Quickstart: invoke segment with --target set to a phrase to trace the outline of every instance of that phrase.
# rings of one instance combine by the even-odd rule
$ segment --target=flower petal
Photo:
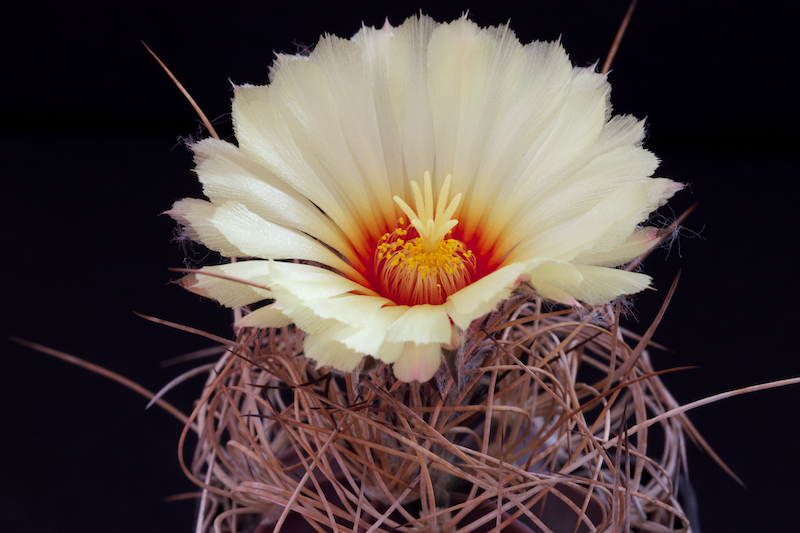
[[[280,328],[288,326],[292,323],[292,319],[286,315],[273,304],[262,307],[246,315],[235,323],[235,327],[270,328]]]
[[[586,211],[570,219],[561,219],[553,225],[549,226],[544,221],[547,217],[541,217],[543,222],[533,235],[518,243],[503,261],[510,262],[525,260],[531,257],[548,257],[566,261],[571,261],[581,253],[590,249],[608,250],[620,245],[630,236],[638,224],[675,192],[681,185],[666,179],[646,179],[620,186],[601,197],[598,203]]]
[[[180,280],[180,284],[185,288],[197,294],[215,299],[223,305],[233,308],[252,304],[273,297],[273,293],[266,288],[271,282],[269,261],[261,261],[253,260],[214,266],[203,267],[198,273],[188,275]],[[258,287],[253,285],[262,285]]]
[[[439,343],[449,343],[452,335],[452,328],[444,305],[435,305],[423,304],[409,307],[402,316],[389,326],[387,340],[391,342],[414,342],[418,344]]]
[[[227,202],[216,209],[211,220],[213,224],[228,241],[241,251],[240,255],[270,259],[297,259],[315,261],[339,270],[365,286],[369,285],[362,275],[327,248],[305,235],[265,220],[250,211],[243,205],[231,202]]]
[[[567,305],[576,305],[576,300],[592,305],[599,305],[607,303],[622,295],[637,293],[649,287],[651,278],[645,275],[612,268],[572,264],[564,262],[551,261],[542,263],[530,272],[530,283],[539,295]]]
[[[600,89],[592,91],[581,91],[565,99],[559,111],[547,128],[534,142],[523,156],[515,172],[505,177],[500,184],[497,198],[483,221],[479,245],[482,254],[488,251],[518,212],[533,198],[545,198],[547,192],[560,185],[578,161],[582,161],[590,147],[596,143],[606,122],[606,104],[607,90]]]
[[[601,305],[613,300],[621,295],[635,294],[650,287],[651,277],[643,274],[617,269],[584,265],[573,265],[583,277],[583,282],[577,287],[571,288],[567,291],[578,299],[591,305]]]
[[[451,320],[461,329],[467,329],[472,321],[496,309],[498,303],[509,297],[512,291],[518,286],[521,277],[529,267],[521,262],[503,267],[449,296],[444,306]]]
[[[583,281],[583,277],[574,265],[563,261],[550,260],[546,261],[534,261],[531,268],[527,269],[528,281],[540,296],[567,305],[574,306],[579,305],[573,294],[573,289],[579,286]]]
[[[386,341],[389,326],[397,320],[407,310],[407,306],[387,306],[382,308],[360,327],[352,327],[342,328],[332,337],[350,348],[360,353],[373,356],[387,363],[393,363],[402,351],[404,343],[392,343]]]
[[[328,35],[319,41],[310,57],[312,61],[319,65],[331,98],[335,103],[340,128],[351,159],[358,169],[353,177],[359,178],[361,189],[370,193],[369,202],[371,210],[379,207],[386,225],[382,231],[396,222],[392,188],[389,181],[380,133],[375,91],[370,81],[366,55],[382,53],[387,43],[383,41],[372,41],[371,44],[384,44],[381,50],[364,50],[357,42]],[[348,185],[343,185],[347,191],[351,191]]]
[[[321,318],[325,319],[332,318],[349,325],[356,326],[362,325],[366,322],[380,309],[384,306],[392,303],[388,299],[376,296],[369,296],[349,294],[334,297],[303,302],[305,306]]]
[[[332,90],[331,81],[322,67],[316,60],[313,52],[309,58],[288,60],[277,70],[269,87],[270,102],[279,112],[291,132],[292,138],[302,152],[316,161],[318,175],[325,177],[325,182],[334,188],[346,202],[353,217],[361,220],[362,227],[375,241],[388,227],[380,206],[385,203],[394,213],[394,207],[376,197],[370,186],[370,178],[364,176],[350,149],[343,124],[350,119],[363,122],[364,116],[347,117],[339,108],[338,98],[341,92]],[[343,51],[346,55],[361,54],[354,43],[348,43]],[[374,124],[362,124],[365,130],[374,129]],[[357,65],[357,57],[347,62],[352,66]],[[347,129],[362,127],[347,124]],[[361,105],[372,105],[369,99]],[[320,42],[325,49],[325,38]],[[360,83],[366,85],[363,78]]]
[[[598,152],[576,169],[563,177],[555,188],[542,189],[539,193],[530,197],[513,217],[494,243],[493,256],[503,257],[522,240],[531,236],[532,231],[541,233],[583,214],[619,188],[628,184],[646,182],[658,165],[658,158],[637,146],[629,144],[614,145],[615,141],[623,142],[642,134],[642,125],[636,121],[615,121],[626,126],[607,129],[615,134],[605,131],[591,151]]]
[[[350,292],[355,292],[377,297],[376,293],[355,282],[329,270],[316,266],[296,263],[274,262],[270,264],[273,282],[285,288],[302,300],[309,300],[327,298]]]
[[[285,119],[269,101],[270,87],[241,86],[236,88],[232,112],[237,141],[241,150],[303,195],[325,212],[348,237],[362,257],[368,257],[371,252],[368,248],[367,239],[368,234],[360,219],[351,207],[344,192],[339,190],[328,180],[325,172],[311,155],[302,151],[295,141]]]
[[[439,343],[427,344],[417,344],[413,342],[406,342],[402,351],[393,365],[393,371],[395,376],[400,380],[406,382],[418,381],[422,383],[429,381],[440,367],[442,362],[441,347]]]
[[[387,63],[392,67],[385,70],[385,76],[392,113],[396,119],[401,142],[402,166],[400,170],[404,172],[403,194],[397,194],[408,199],[411,190],[407,179],[420,180],[425,172],[434,169],[436,158],[436,150],[428,82],[428,57],[427,50],[431,35],[438,25],[429,17],[421,16],[408,18],[402,25],[394,30],[394,35],[388,52]]]
[[[356,367],[364,357],[363,353],[356,352],[337,341],[332,339],[332,337],[336,331],[336,327],[322,332],[306,335],[303,344],[306,357],[310,358],[316,361],[319,366],[330,366],[341,371],[350,372],[356,368]]]
[[[186,198],[175,202],[170,210],[165,212],[182,226],[187,235],[192,241],[202,244],[208,248],[218,252],[224,256],[229,257],[244,256],[240,249],[232,244],[212,222],[217,206],[209,202],[203,200]]]
[[[358,257],[342,231],[332,221],[304,196],[249,157],[232,144],[214,139],[206,139],[192,146],[195,155],[196,171],[203,186],[203,191],[214,204],[221,205],[229,201],[243,205],[252,212],[267,221],[308,234],[340,252],[353,264],[363,268]]]
[[[276,305],[286,315],[292,318],[295,324],[308,333],[320,333],[335,327],[358,326],[367,322],[384,305],[391,302],[372,293],[364,295],[367,289],[330,271],[308,265],[275,262],[272,267],[272,283],[271,288],[276,299]],[[348,294],[353,291],[359,291],[360,295]]]
[[[529,149],[543,133],[550,119],[562,104],[574,75],[567,55],[560,43],[534,42],[523,47],[526,58],[524,69],[504,73],[505,83],[514,87],[514,97],[508,100],[505,106],[497,106],[494,126],[487,139],[487,143],[482,150],[472,192],[466,200],[461,215],[465,222],[463,228],[466,239],[472,239],[486,211],[496,202],[499,190],[497,181],[519,171],[520,154],[530,154]]]
[[[658,228],[648,226],[635,229],[633,233],[625,242],[613,249],[608,251],[604,251],[599,246],[595,246],[579,254],[573,261],[577,264],[612,267],[624,264],[638,257],[651,249],[658,240],[660,233]]]

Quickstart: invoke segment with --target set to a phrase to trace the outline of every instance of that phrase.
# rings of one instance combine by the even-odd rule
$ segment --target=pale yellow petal
[[[214,204],[203,200],[187,198],[175,202],[170,210],[165,212],[182,226],[186,234],[192,241],[202,244],[208,248],[227,257],[233,257],[246,255],[240,249],[229,241],[222,233],[217,226],[213,224],[212,219],[217,208]]]
[[[540,296],[568,305],[578,305],[573,291],[583,283],[583,277],[574,265],[566,262],[552,260],[528,262],[531,266],[527,270],[528,281]]]
[[[422,383],[429,381],[440,367],[442,362],[441,347],[439,343],[425,344],[417,344],[413,342],[406,342],[402,352],[397,358],[393,365],[393,371],[395,376],[401,381],[407,382],[418,381]]]
[[[367,185],[350,148],[343,128],[350,117],[340,114],[337,100],[322,67],[312,60],[300,59],[286,62],[276,73],[270,87],[270,102],[278,110],[291,132],[293,140],[306,156],[307,161],[311,156],[317,163],[316,173],[324,176],[325,182],[335,188],[341,198],[346,200],[351,216],[360,219],[362,231],[367,231],[375,241],[387,229],[386,222],[380,208],[381,203]],[[349,53],[357,53],[357,46],[350,42]]]
[[[384,306],[393,304],[390,300],[381,297],[347,294],[334,297],[303,302],[309,309],[323,319],[332,318],[349,325],[359,326],[368,322],[375,313]]]
[[[221,234],[246,256],[268,259],[297,259],[315,261],[339,270],[355,280],[368,286],[368,282],[355,269],[324,246],[307,236],[267,221],[248,210],[244,205],[228,202],[216,209],[211,221]]]
[[[423,304],[409,307],[402,316],[389,326],[387,340],[391,342],[414,342],[418,344],[439,343],[449,343],[452,335],[452,328],[444,305],[435,305]]]
[[[311,154],[304,152],[295,141],[285,119],[269,101],[270,87],[241,86],[236,88],[232,112],[237,141],[241,150],[303,195],[325,212],[347,236],[362,256],[368,256],[367,233],[360,218],[348,202],[346,194],[338,190],[334,183],[329,182],[325,172]]]
[[[361,285],[336,273],[326,269],[311,265],[281,262],[274,262],[271,267],[272,276],[275,282],[303,300],[309,300],[333,297],[344,293],[353,292],[374,296],[377,294],[367,289]]]
[[[276,298],[275,307],[291,320],[296,326],[308,334],[318,334],[336,328],[346,327],[348,326],[333,318],[326,319],[321,317],[307,306],[305,302],[288,292],[284,290],[278,285],[273,285],[275,289],[274,293]]]
[[[536,293],[543,298],[571,307],[581,307],[580,303],[572,296],[567,292],[561,289],[545,283],[538,283],[535,287]]]
[[[533,234],[516,245],[504,259],[505,263],[518,262],[534,257],[546,257],[566,261],[570,261],[580,253],[594,245],[600,237],[616,223],[621,211],[638,208],[644,198],[644,193],[634,185],[627,185],[602,198],[600,202],[585,212],[571,219],[567,219],[552,227],[546,227],[539,231],[534,230]],[[498,261],[498,256],[492,259]]]
[[[564,289],[579,300],[594,306],[609,302],[622,295],[634,294],[650,287],[651,277],[643,274],[617,269],[584,265],[573,265],[584,278],[582,283],[576,288]]]
[[[355,164],[357,170],[354,176],[360,179],[360,187],[370,193],[369,200],[372,207],[378,206],[383,216],[386,226],[394,226],[396,221],[392,190],[389,181],[379,125],[379,117],[376,106],[386,102],[377,102],[365,54],[380,54],[383,50],[364,50],[357,42],[332,36],[325,36],[319,41],[310,57],[311,61],[319,65],[330,95],[335,104],[342,135],[349,152],[349,157]],[[371,41],[372,45],[381,44],[387,46],[384,41]]]
[[[319,366],[330,366],[338,370],[345,372],[352,372],[364,357],[364,354],[356,352],[337,341],[332,338],[337,328],[333,328],[323,332],[312,334],[307,334],[304,339],[303,345],[306,356],[316,361]]]
[[[537,293],[544,297],[569,305],[575,305],[575,300],[592,305],[598,305],[607,303],[622,295],[633,294],[649,287],[651,278],[645,275],[612,268],[572,264],[564,262],[549,261],[540,264],[530,271],[530,282]]]
[[[398,319],[409,308],[405,306],[387,306],[380,309],[365,323],[358,327],[350,327],[339,330],[333,337],[348,347],[360,353],[371,355],[387,363],[394,362],[402,350],[404,343],[392,343],[386,341],[388,327]]]
[[[444,306],[450,318],[460,329],[467,329],[472,321],[496,309],[498,304],[509,297],[511,293],[519,284],[520,278],[526,271],[527,264],[518,263],[503,267],[473,283],[461,290],[449,296]]]
[[[557,224],[550,226],[543,222],[542,227],[531,236],[518,243],[506,257],[505,262],[521,261],[533,257],[546,257],[568,261],[575,259],[581,253],[593,248],[599,251],[609,251],[621,245],[635,230],[638,224],[645,220],[649,214],[675,192],[677,184],[669,180],[648,178],[620,186],[601,197],[599,202],[586,211],[570,219],[560,219]]]
[[[599,138],[606,120],[606,92],[602,90],[578,92],[565,100],[558,113],[552,120],[545,132],[537,138],[522,158],[516,172],[503,178],[497,197],[503,200],[495,202],[483,220],[479,244],[481,253],[488,251],[516,214],[531,198],[542,198],[545,193],[560,184],[581,157]]]
[[[463,17],[450,23],[437,26],[431,35],[427,50],[427,65],[428,89],[430,97],[430,109],[434,132],[435,154],[435,169],[430,169],[434,178],[434,186],[438,191],[445,176],[452,173],[457,144],[457,138],[461,107],[462,69],[466,51],[481,29],[473,22]]]
[[[493,245],[492,255],[497,258],[502,257],[524,240],[546,232],[585,213],[621,188],[638,182],[645,189],[658,164],[658,159],[649,152],[633,145],[623,144],[598,155],[570,174],[565,174],[556,187],[544,190],[528,198],[518,212],[512,217]],[[642,128],[639,123],[628,122],[628,129],[615,128],[621,139],[625,139],[627,130],[638,131]],[[598,144],[610,145],[612,141],[601,139]],[[498,198],[498,203],[504,204],[506,198]],[[600,150],[596,145],[593,150]]]
[[[348,239],[332,220],[304,196],[233,145],[216,139],[206,139],[191,146],[195,154],[196,172],[202,184],[205,195],[217,206],[230,201],[243,205],[249,210],[264,219],[284,227],[300,231],[318,239],[341,253],[352,263],[360,266],[360,261]]]
[[[278,328],[285,327],[291,324],[292,320],[273,304],[262,307],[246,315],[236,322],[234,326],[238,327],[271,328]]]
[[[612,267],[622,265],[638,257],[648,251],[655,245],[658,240],[660,232],[658,228],[648,226],[646,227],[637,228],[627,240],[615,248],[608,251],[604,251],[598,246],[583,252],[574,259],[574,263],[579,264]]]
[[[558,110],[567,94],[568,85],[573,76],[572,67],[566,53],[560,43],[533,42],[523,47],[526,58],[524,69],[506,73],[506,83],[513,86],[515,90],[513,97],[508,99],[506,105],[497,107],[494,127],[481,154],[472,191],[462,208],[464,223],[465,238],[471,239],[485,213],[496,201],[499,190],[498,183],[516,171],[521,162],[520,155],[527,154],[533,155],[529,150],[543,133],[553,114]],[[517,76],[517,81],[513,80],[512,76]]]
[[[363,28],[351,40],[361,46],[365,72],[374,96],[375,110],[388,179],[392,196],[397,195],[406,199],[408,191],[408,179],[420,179],[424,172],[434,170],[434,145],[427,86],[427,45],[436,23],[426,16],[412,16],[396,29],[386,24],[381,29]]]
[[[266,288],[271,282],[269,262],[253,260],[215,266],[203,267],[198,274],[191,274],[181,279],[180,284],[192,292],[211,298],[228,307],[239,307],[252,304],[273,297],[273,293]]]
[[[331,328],[348,326],[343,320],[349,320],[352,324],[359,325],[369,320],[371,315],[376,313],[380,306],[390,301],[373,295],[363,295],[366,290],[358,284],[327,270],[307,265],[275,262],[272,266],[272,291],[276,299],[276,306],[299,327],[308,333],[321,333]],[[356,296],[350,293],[355,291],[361,293],[360,300],[355,300]]]
[[[401,141],[402,165],[399,170],[404,173],[403,185],[402,189],[395,191],[397,195],[410,200],[410,191],[408,180],[420,180],[425,171],[433,171],[436,159],[436,150],[430,100],[428,86],[428,45],[431,35],[438,25],[427,16],[408,18],[400,27],[394,29],[394,36],[390,43],[386,63],[392,67],[385,70],[386,85],[393,116],[399,130],[398,135]]]
[[[506,113],[512,102],[516,100],[524,82],[521,73],[525,70],[527,55],[513,32],[506,25],[482,31],[473,23],[463,18],[437,30],[432,37],[429,52],[429,73],[437,147],[435,185],[439,187],[443,178],[450,173],[455,177],[452,194],[466,194],[471,188],[482,160],[488,154],[489,144],[506,118]]]

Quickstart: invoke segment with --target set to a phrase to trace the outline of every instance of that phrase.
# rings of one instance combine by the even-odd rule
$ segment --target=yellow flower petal
[[[335,328],[318,333],[307,334],[303,344],[306,356],[316,361],[319,366],[331,366],[339,370],[346,372],[352,372],[364,357],[364,354],[355,351],[332,339],[332,335],[336,332]]]
[[[387,222],[374,195],[370,193],[370,178],[363,176],[348,144],[343,128],[360,129],[358,125],[346,124],[349,119],[359,123],[360,115],[349,117],[338,109],[340,90],[334,91],[330,80],[317,60],[315,53],[309,60],[304,59],[287,61],[277,70],[270,86],[271,102],[286,122],[294,141],[301,150],[313,157],[317,164],[316,173],[324,175],[327,187],[333,187],[345,201],[352,216],[360,221],[362,230],[375,239],[387,230]],[[368,100],[361,103],[368,106],[372,103]]]
[[[252,304],[273,297],[273,293],[269,290],[261,287],[268,287],[271,280],[269,273],[269,266],[270,262],[253,260],[216,266],[203,267],[198,274],[191,274],[181,279],[180,284],[191,291],[216,300],[227,307],[238,307]]]
[[[419,177],[434,167],[435,151],[426,78],[428,66],[425,46],[437,24],[430,18],[423,16],[415,24],[404,24],[396,28],[386,25],[380,29],[363,27],[351,40],[361,46],[365,72],[368,79],[366,86],[373,88],[376,117],[388,179],[392,194],[404,197],[410,191],[407,176]]]
[[[648,226],[639,228],[627,239],[621,244],[606,250],[599,244],[584,252],[575,258],[575,263],[579,264],[611,267],[627,263],[643,254],[652,248],[657,241],[659,234],[658,228]]]
[[[271,259],[300,259],[320,262],[337,269],[367,286],[368,283],[361,274],[325,247],[307,236],[273,223],[267,221],[248,210],[245,206],[231,202],[227,202],[216,209],[212,218],[212,223],[227,240],[242,252],[238,255]]]
[[[569,287],[568,292],[574,297],[591,305],[600,305],[615,299],[621,295],[634,294],[650,287],[651,277],[640,273],[630,272],[624,270],[584,265],[574,265],[576,269],[583,277],[582,283],[577,287]]]
[[[393,371],[397,379],[406,382],[418,381],[422,383],[426,382],[432,378],[441,365],[442,361],[440,344],[436,343],[430,344],[417,344],[413,342],[406,342],[402,351],[397,358],[393,365]]]
[[[550,119],[562,104],[573,78],[573,69],[564,50],[559,43],[533,42],[522,47],[527,58],[522,70],[510,70],[502,74],[506,84],[513,84],[515,91],[505,107],[496,106],[496,119],[494,128],[486,138],[487,144],[482,148],[480,163],[476,172],[474,189],[464,206],[465,238],[471,239],[487,212],[499,198],[498,176],[512,176],[519,171],[520,153],[530,158],[535,154],[530,151],[549,123]]]
[[[316,266],[296,263],[274,262],[271,265],[272,280],[279,285],[284,287],[303,300],[319,299],[332,297],[351,292],[355,292],[371,296],[378,296],[375,292],[368,289],[362,285],[329,270]]]
[[[529,197],[521,209],[510,219],[506,228],[495,244],[494,256],[503,257],[522,240],[532,237],[531,232],[542,233],[578,217],[620,188],[635,183],[645,187],[659,161],[652,154],[627,142],[643,135],[642,124],[635,121],[617,121],[616,127],[608,129],[598,141],[598,145],[594,147],[588,161],[573,173],[563,176],[556,186]]]
[[[662,198],[672,193],[675,184],[669,180],[648,179],[645,183],[631,183],[621,186],[601,197],[599,202],[573,218],[559,221],[550,226],[543,222],[541,229],[519,243],[506,257],[505,262],[514,262],[534,257],[547,257],[565,261],[570,261],[583,252],[601,243],[613,243],[614,247],[619,246],[635,229],[637,224],[647,217],[656,206],[650,204],[651,198]]]
[[[292,319],[285,314],[273,304],[260,308],[246,315],[236,322],[234,326],[238,327],[271,328],[279,328],[288,326],[292,323]]]
[[[276,300],[276,306],[299,327],[308,333],[320,333],[337,326],[359,325],[367,322],[389,300],[373,295],[363,295],[367,291],[358,284],[332,272],[314,266],[288,263],[274,262],[271,267],[272,278],[271,288]],[[359,295],[347,294],[356,290],[362,293]]]
[[[436,305],[422,304],[408,307],[401,317],[388,327],[387,340],[391,342],[414,342],[418,344],[439,343],[449,343],[452,335],[452,328],[444,305]]]
[[[352,161],[356,169],[354,174],[342,175],[341,178],[357,178],[357,181],[342,181],[342,187],[352,195],[360,193],[351,187],[360,187],[365,194],[356,205],[360,211],[368,209],[381,212],[375,214],[382,232],[396,221],[394,202],[392,198],[397,190],[397,182],[394,189],[390,185],[379,127],[378,110],[382,103],[377,101],[366,65],[365,51],[356,42],[332,36],[324,36],[314,49],[313,62],[318,65],[335,108],[342,136],[346,149],[341,152],[348,162]],[[330,144],[330,131],[321,132],[326,145]],[[315,145],[319,139],[309,141]]]
[[[445,307],[448,315],[459,328],[467,329],[472,321],[496,309],[498,303],[508,298],[513,290],[518,286],[521,276],[526,273],[527,265],[523,263],[517,263],[503,267],[452,295],[446,300]]]
[[[335,297],[303,302],[305,306],[322,319],[333,318],[344,324],[355,326],[364,325],[379,309],[392,302],[382,297],[347,294]]]
[[[171,209],[165,212],[180,224],[187,235],[192,241],[200,243],[226,257],[243,256],[242,251],[228,240],[212,221],[217,206],[207,201],[187,198],[174,203]]]
[[[195,154],[196,172],[203,186],[203,191],[213,204],[222,205],[229,201],[243,206],[263,219],[278,225],[303,232],[342,252],[351,263],[363,267],[343,232],[332,221],[304,196],[231,144],[214,139],[207,139],[191,146]]]
[[[407,310],[407,306],[388,306],[380,309],[365,323],[359,327],[349,327],[343,328],[335,333],[332,338],[340,342],[349,348],[366,355],[371,355],[387,363],[393,363],[402,351],[404,343],[392,343],[386,341],[389,326],[397,320]]]
[[[506,177],[499,188],[497,200],[485,218],[479,246],[481,254],[490,249],[513,218],[532,198],[543,198],[545,193],[559,184],[581,158],[600,137],[606,116],[606,90],[599,90],[579,92],[564,100],[559,112],[547,129],[535,141],[521,162],[516,172]]]
[[[236,135],[241,150],[295,189],[325,212],[348,237],[357,251],[368,256],[367,234],[360,219],[349,204],[345,193],[340,191],[326,178],[327,174],[312,154],[302,151],[295,141],[285,119],[269,101],[269,87],[242,86],[236,89],[232,112]]]

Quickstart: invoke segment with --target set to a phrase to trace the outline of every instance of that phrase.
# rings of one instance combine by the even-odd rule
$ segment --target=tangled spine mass
[[[685,426],[683,415],[659,421],[660,431],[649,436],[646,421],[676,406],[653,371],[646,351],[637,356],[627,377],[614,378],[614,371],[636,355],[620,328],[615,339],[614,309],[605,307],[584,318],[565,313],[543,313],[539,298],[530,303],[508,302],[479,328],[466,332],[465,342],[432,381],[425,384],[398,382],[386,365],[368,360],[354,373],[342,375],[312,364],[301,355],[303,334],[292,326],[265,330],[241,329],[235,350],[226,352],[208,378],[205,401],[195,413],[200,440],[190,469],[196,483],[210,491],[214,505],[205,506],[204,530],[257,531],[327,529],[337,531],[442,531],[462,533],[494,531],[498,523],[509,531],[561,531],[624,530],[625,523],[642,530],[681,531],[689,523],[676,498]],[[655,458],[648,455],[654,446],[660,448]]]

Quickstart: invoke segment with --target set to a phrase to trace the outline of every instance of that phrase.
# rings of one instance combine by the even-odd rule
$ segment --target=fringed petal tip
[[[193,293],[207,298],[211,298],[211,295],[204,289],[198,286],[198,280],[196,274],[192,273],[174,281],[174,283]]]

